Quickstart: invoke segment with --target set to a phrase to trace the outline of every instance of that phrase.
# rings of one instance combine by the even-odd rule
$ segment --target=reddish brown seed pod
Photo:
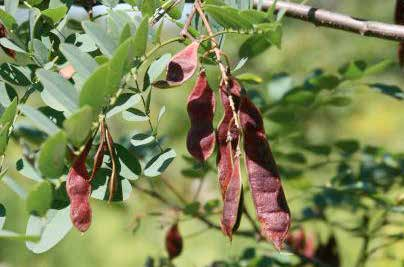
[[[89,199],[91,192],[90,176],[86,168],[85,161],[91,147],[92,141],[93,140],[89,140],[85,148],[82,152],[77,158],[74,162],[68,173],[66,181],[66,188],[68,196],[70,200],[70,216],[73,224],[79,231],[83,232],[87,231],[91,224],[92,215],[92,211],[90,206]]]
[[[281,249],[283,242],[287,235],[290,225],[290,213],[282,187],[279,173],[266,137],[262,118],[260,113],[256,106],[244,95],[241,99],[239,113],[239,117],[244,139],[244,143],[245,161],[251,190],[257,216],[261,226],[262,235],[267,239],[272,241],[277,249]]]
[[[6,54],[14,59],[16,58],[16,52],[13,50],[5,47],[1,45],[1,47]],[[4,25],[0,23],[0,38],[8,37],[7,36],[7,30]]]
[[[187,148],[190,154],[196,159],[200,161],[205,161],[213,153],[215,145],[215,135],[213,125],[213,120],[215,109],[215,99],[214,94],[208,83],[205,72],[203,69],[199,75],[195,85],[192,90],[188,98],[188,102],[187,109],[191,126],[187,138]]]
[[[99,145],[96,152],[94,156],[94,162],[92,172],[90,178],[91,181],[95,176],[96,173],[101,166],[103,162],[104,154],[105,154],[106,140],[105,125],[103,119],[100,124],[100,138]]]
[[[199,42],[195,41],[189,45],[175,55],[173,57],[170,61],[168,65],[167,73],[166,78],[168,85],[173,86],[177,86],[182,84],[190,78],[191,78],[197,68],[198,62],[198,54]]]
[[[396,0],[395,13],[395,23],[399,25],[404,25],[404,1],[402,0]],[[404,64],[404,43],[402,42],[400,42],[398,48],[398,59],[401,66],[403,66]]]
[[[222,211],[221,226],[222,232],[231,239],[234,231],[237,230],[240,219],[242,212],[242,186],[240,168],[240,162],[239,157],[240,156],[236,155],[233,160],[234,164],[232,174],[225,193],[224,196],[223,213]]]
[[[183,239],[180,233],[178,228],[178,224],[176,223],[170,227],[166,235],[165,242],[166,250],[169,256],[170,261],[171,260],[177,257],[181,254],[183,247]]]
[[[217,162],[218,176],[222,197],[224,200],[225,193],[232,174],[233,164],[233,153],[238,144],[238,133],[234,131],[234,127],[230,127],[231,122],[234,122],[234,116],[232,106],[232,101],[236,112],[238,109],[240,92],[241,88],[237,81],[232,78],[229,82],[229,88],[226,87],[224,82],[222,82],[219,90],[224,114],[222,119],[217,128],[216,137],[218,147]]]
[[[313,234],[311,233],[307,233],[302,229],[300,229],[288,234],[287,239],[288,246],[299,252],[308,258],[313,258],[316,252],[315,245],[315,238]]]

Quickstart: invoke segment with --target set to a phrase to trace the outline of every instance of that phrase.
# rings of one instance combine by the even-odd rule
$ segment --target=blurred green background
[[[40,255],[35,255],[26,249],[23,242],[0,240],[0,267],[51,266],[101,267],[112,266],[142,266],[147,256],[157,257],[165,254],[164,241],[165,231],[174,218],[172,211],[139,192],[134,191],[128,201],[122,204],[109,204],[92,200],[94,217],[92,227],[83,235],[73,229],[64,240],[50,251]],[[340,66],[352,60],[362,59],[372,64],[385,59],[395,59],[397,43],[364,37],[346,32],[316,27],[310,24],[286,18],[284,22],[284,36],[282,49],[272,48],[261,55],[249,61],[243,70],[267,77],[280,72],[287,72],[292,76],[294,83],[299,84],[314,68],[321,68],[330,73],[336,73]],[[338,139],[347,137],[357,139],[366,144],[384,147],[393,152],[404,152],[404,140],[402,136],[404,129],[404,103],[366,88],[347,89],[347,93],[353,97],[353,103],[346,107],[333,109],[330,116],[320,114],[307,125],[307,137],[315,143],[328,143]],[[161,106],[166,105],[167,112],[161,126],[160,133],[166,136],[166,145],[174,148],[179,156],[171,165],[164,175],[187,199],[191,199],[198,185],[197,181],[182,178],[180,171],[184,163],[180,155],[187,155],[185,144],[186,133],[189,126],[186,110],[186,99],[189,89],[184,87],[179,89],[155,91],[152,107],[153,116],[156,117]],[[180,267],[206,266],[214,260],[235,258],[245,248],[255,242],[238,236],[231,243],[217,230],[208,230],[202,234],[194,235],[207,227],[202,224],[190,219],[180,222],[180,230],[185,239],[184,250],[181,256],[173,262]],[[349,14],[353,16],[388,22],[392,22],[395,1],[368,0],[364,1],[339,0],[308,1],[312,5]],[[0,202],[4,204],[7,210],[7,219],[5,228],[24,233],[28,215],[25,211],[24,203],[5,184],[0,184]],[[358,241],[350,237],[339,238],[338,242],[344,256],[342,260],[344,266],[352,266]],[[404,81],[402,72],[396,65],[383,74],[367,78],[367,82],[380,82],[399,85]],[[211,174],[203,185],[199,199],[202,203],[220,197],[215,174]],[[7,161],[10,167],[10,175],[28,189],[31,182],[17,174],[14,163],[22,151],[13,143],[9,148]],[[113,118],[111,121],[114,138],[118,138],[134,130],[146,129],[138,123],[125,126],[119,118]],[[238,48],[244,36],[232,36],[227,39],[226,50],[233,64],[238,62]],[[286,194],[293,212],[302,192],[295,187],[296,181],[284,181]],[[139,230],[133,235],[132,230],[136,216],[141,216],[151,211],[162,212],[163,217],[142,217]],[[310,172],[303,175],[310,175],[313,182],[324,184],[331,177],[329,172]],[[368,266],[402,266],[397,263],[380,259],[382,255],[373,260]],[[258,246],[263,253],[276,253],[270,245],[262,243]],[[395,251],[403,251],[404,246],[396,246]],[[158,184],[160,178],[154,178],[152,182]],[[168,192],[162,192],[171,198],[176,199]],[[219,221],[218,217],[212,217],[215,222]],[[261,90],[268,90],[265,84]]]

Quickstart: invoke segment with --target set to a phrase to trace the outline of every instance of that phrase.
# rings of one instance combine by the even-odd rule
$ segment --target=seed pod
[[[90,206],[89,199],[91,192],[90,176],[86,168],[85,161],[91,147],[92,142],[91,138],[82,152],[77,158],[70,169],[66,181],[66,188],[68,196],[70,200],[70,214],[73,225],[80,231],[83,232],[87,231],[91,224],[92,215],[92,211]]]
[[[243,131],[245,157],[246,167],[253,199],[258,219],[261,225],[261,231],[263,236],[272,241],[277,249],[281,249],[283,242],[287,235],[290,225],[290,213],[282,187],[279,173],[266,137],[262,118],[260,113],[256,106],[244,95],[241,99],[239,114],[240,123]]]
[[[169,256],[170,261],[171,260],[175,258],[181,254],[183,247],[183,240],[178,228],[178,224],[177,223],[173,225],[172,225],[168,231],[166,235],[165,243],[166,247],[166,250]]]
[[[189,117],[190,119],[191,127],[188,133],[187,140],[187,148],[190,154],[196,159],[200,161],[205,161],[213,152],[215,144],[215,135],[213,127],[213,120],[215,109],[215,98],[212,90],[208,84],[205,71],[203,69],[199,75],[195,85],[188,98],[188,104],[187,108]]]
[[[229,80],[229,91],[223,81],[221,85],[220,92],[224,115],[217,129],[216,138],[218,146],[217,163],[219,183],[221,191],[222,197],[224,200],[227,187],[230,180],[233,168],[233,151],[235,151],[238,145],[238,133],[233,132],[234,128],[229,126],[234,119],[231,98],[234,103],[234,107],[237,113],[239,102],[239,97],[241,88],[236,80]],[[231,92],[230,96],[228,92]]]
[[[92,172],[90,178],[91,181],[95,176],[96,173],[101,166],[102,165],[104,156],[106,143],[105,128],[104,121],[101,121],[100,126],[100,142],[96,152],[94,156],[94,162]]]
[[[5,47],[1,45],[1,47],[6,54],[14,59],[16,58],[16,52],[13,50]],[[3,24],[1,22],[0,25],[0,38],[8,37],[7,36],[7,30]]]
[[[395,13],[395,23],[399,25],[404,25],[404,1],[402,0],[396,0]],[[403,66],[404,64],[404,43],[402,42],[400,42],[398,48],[398,57],[400,65],[401,66]]]
[[[302,228],[298,230],[288,234],[287,239],[288,246],[299,252],[308,258],[313,258],[315,254],[315,238],[313,234],[311,233],[306,233]]]
[[[240,164],[239,157],[237,154],[233,159],[234,165],[232,174],[225,193],[224,198],[223,211],[221,221],[221,228],[224,234],[230,238],[231,241],[232,235],[238,228],[241,217],[243,204],[242,197],[242,186],[240,170]]]
[[[168,68],[166,78],[167,83],[171,86],[177,86],[182,84],[190,78],[191,78],[196,70],[198,63],[198,54],[199,42],[195,41],[186,47],[172,58],[168,65]]]

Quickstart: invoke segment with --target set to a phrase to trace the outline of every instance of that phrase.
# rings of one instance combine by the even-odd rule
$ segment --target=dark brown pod
[[[86,168],[85,161],[91,147],[92,141],[93,140],[89,140],[85,148],[82,152],[77,158],[74,162],[68,173],[66,181],[66,188],[68,196],[70,200],[70,214],[73,225],[80,231],[83,232],[87,231],[91,224],[92,216],[92,211],[90,206],[89,199],[91,192],[90,176]]]
[[[171,86],[177,86],[182,84],[190,78],[191,78],[197,68],[198,62],[198,54],[199,42],[195,41],[189,45],[175,55],[173,57],[169,63],[168,66],[166,78],[167,83]]]
[[[171,260],[177,257],[181,254],[183,247],[183,239],[180,233],[178,228],[178,224],[176,223],[170,227],[166,235],[165,242],[166,250],[169,256],[170,261]]]
[[[188,133],[187,140],[187,148],[190,154],[196,159],[200,161],[205,161],[213,153],[215,144],[215,135],[213,127],[213,120],[215,109],[215,98],[212,89],[209,87],[205,72],[203,69],[199,75],[195,85],[188,98],[188,102],[187,109],[190,120],[191,127]]]
[[[261,225],[261,230],[262,234],[267,240],[271,240],[277,249],[281,249],[288,232],[290,225],[290,213],[282,187],[279,173],[266,137],[262,118],[260,113],[256,106],[244,95],[241,99],[239,114],[240,123],[243,131],[245,157],[246,167],[253,199],[258,219]]]
[[[399,25],[404,25],[404,1],[402,0],[396,0],[395,13],[395,23]],[[400,42],[398,48],[398,59],[401,67],[402,66],[404,65],[404,43],[402,42]]]

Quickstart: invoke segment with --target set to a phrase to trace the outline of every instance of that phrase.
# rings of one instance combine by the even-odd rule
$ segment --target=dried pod
[[[237,113],[239,102],[239,97],[241,88],[237,81],[233,79],[229,81],[228,89],[223,81],[221,85],[220,92],[224,115],[217,129],[216,138],[218,146],[217,163],[219,183],[221,191],[222,197],[224,200],[227,187],[230,180],[233,168],[233,154],[238,144],[238,133],[234,132],[234,128],[230,126],[231,122],[234,122],[234,115],[232,105]]]
[[[175,258],[181,254],[183,247],[183,240],[178,228],[178,224],[176,223],[170,227],[166,235],[165,242],[166,249],[169,256],[170,261],[171,260]]]
[[[190,119],[191,127],[188,133],[187,140],[187,148],[190,154],[196,159],[200,161],[205,161],[213,152],[215,144],[215,135],[213,127],[213,120],[215,109],[215,98],[212,89],[209,87],[205,72],[203,69],[199,75],[195,85],[188,98],[188,103],[187,107],[188,113]]]
[[[264,237],[272,241],[277,249],[281,249],[283,242],[287,235],[290,225],[290,213],[282,187],[279,173],[266,137],[262,118],[258,109],[245,95],[241,100],[239,112],[239,117],[244,139],[244,146],[246,167],[253,199],[258,219],[261,225],[261,232]]]
[[[5,47],[1,45],[1,47],[6,54],[14,59],[16,58],[16,52],[13,50]],[[7,29],[5,27],[1,22],[0,25],[0,38],[2,38],[7,37],[8,33],[7,34]]]
[[[94,156],[94,162],[92,172],[90,178],[91,181],[95,176],[96,173],[101,166],[102,165],[104,156],[106,143],[106,139],[105,126],[104,121],[101,121],[100,126],[100,138],[99,145],[96,152]]]
[[[92,212],[89,201],[89,199],[91,192],[90,176],[86,168],[85,161],[91,147],[92,141],[91,138],[86,145],[85,149],[81,153],[74,162],[68,173],[66,181],[66,188],[68,196],[70,200],[70,214],[73,225],[80,231],[83,232],[87,231],[91,224]]]
[[[315,254],[315,238],[313,234],[311,233],[306,233],[303,228],[288,234],[287,239],[288,246],[299,252],[308,258],[313,258]]]
[[[240,162],[239,157],[237,154],[233,159],[234,164],[232,174],[225,193],[224,198],[223,211],[221,221],[221,228],[224,234],[230,238],[231,241],[233,232],[237,230],[241,218],[243,203],[242,198],[243,194],[241,177],[240,168]]]
[[[402,0],[396,0],[395,13],[395,23],[399,25],[404,25],[404,1]],[[404,64],[404,42],[400,42],[398,48],[398,57],[400,65],[401,66],[403,66]]]
[[[191,78],[197,68],[198,62],[198,54],[199,42],[195,41],[189,45],[175,55],[173,57],[169,63],[168,66],[166,78],[167,83],[171,86],[177,86],[182,84],[190,78]]]

